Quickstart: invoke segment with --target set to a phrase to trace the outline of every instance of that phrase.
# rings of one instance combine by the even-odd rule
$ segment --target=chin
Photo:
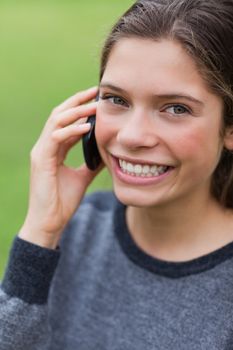
[[[143,192],[137,189],[123,188],[119,188],[116,186],[114,186],[114,192],[118,200],[123,204],[127,206],[140,207],[146,208],[160,206],[160,205],[165,204],[165,200],[159,199],[157,195],[150,193],[148,196],[148,193],[141,193]]]

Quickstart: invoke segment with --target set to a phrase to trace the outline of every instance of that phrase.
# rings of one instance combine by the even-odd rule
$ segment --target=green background
[[[27,210],[29,175],[29,156],[31,148],[36,141],[47,118],[54,107],[79,90],[98,84],[98,75],[100,51],[106,35],[115,21],[134,1],[130,0],[94,0],[80,1],[64,0],[16,1],[0,1],[0,118],[1,122],[0,135],[0,277],[2,277],[7,261],[8,255],[12,240],[22,224]],[[112,185],[108,175],[105,170],[92,184],[89,191],[102,188],[108,188]],[[68,158],[68,164],[76,166],[82,163],[82,154],[80,145],[72,150]]]

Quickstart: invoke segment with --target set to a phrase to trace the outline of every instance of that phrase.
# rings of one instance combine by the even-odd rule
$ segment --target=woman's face
[[[162,205],[186,198],[191,200],[192,196],[202,200],[210,197],[210,183],[213,172],[219,160],[224,141],[220,136],[222,117],[223,104],[220,98],[209,91],[198,71],[193,60],[176,41],[164,40],[156,42],[150,40],[131,38],[121,40],[116,44],[111,53],[100,86],[100,100],[97,108],[96,127],[96,136],[99,149],[102,157],[111,174],[115,193],[120,200],[127,205],[142,206],[148,207]]]

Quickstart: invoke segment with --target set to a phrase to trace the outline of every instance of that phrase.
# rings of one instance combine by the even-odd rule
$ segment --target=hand
[[[85,122],[88,116],[96,113],[96,108],[97,102],[86,103],[93,99],[97,93],[97,88],[96,87],[80,92],[70,98],[54,109],[47,121],[43,130],[39,138],[31,152],[31,166],[30,189],[29,206],[27,215],[18,237],[48,248],[55,248],[59,241],[63,229],[77,208],[87,188],[90,183],[101,169],[103,165],[96,171],[89,170],[85,164],[77,169],[67,167],[64,163],[68,152],[81,138],[90,128],[90,124]]]

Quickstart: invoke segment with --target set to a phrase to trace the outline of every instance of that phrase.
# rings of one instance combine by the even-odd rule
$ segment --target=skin
[[[29,204],[27,214],[19,233],[19,237],[25,240],[49,249],[53,249],[57,247],[61,236],[62,231],[74,212],[78,207],[83,196],[88,186],[100,170],[102,166],[95,172],[89,170],[85,164],[77,168],[72,168],[65,165],[65,160],[69,151],[81,138],[90,128],[90,124],[85,122],[87,116],[91,115],[96,112],[96,102],[87,104],[85,103],[90,102],[96,95],[98,88],[94,87],[87,90],[80,92],[69,98],[53,110],[46,123],[38,140],[31,151],[31,165],[30,188]]]
[[[128,39],[119,41],[111,53],[100,87],[100,102],[92,102],[98,91],[97,87],[82,91],[69,98],[53,110],[31,152],[31,168],[29,204],[27,214],[18,236],[35,244],[51,249],[57,248],[63,229],[77,209],[90,183],[103,167],[105,162],[111,174],[115,192],[119,199],[128,206],[126,216],[130,232],[138,245],[149,254],[158,258],[175,261],[188,260],[214,250],[232,241],[233,224],[232,211],[225,210],[211,197],[209,189],[211,176],[218,162],[223,146],[233,150],[233,141],[232,130],[227,130],[224,138],[219,137],[223,108],[221,99],[210,92],[198,72],[193,61],[183,50],[179,44],[169,41],[153,42],[145,40]],[[123,182],[116,176],[112,154],[128,158],[137,162],[166,164],[173,167],[170,173],[154,183],[137,185]],[[85,119],[96,112],[96,137],[104,163],[94,172],[90,171],[85,164],[77,168],[68,167],[65,163],[66,156],[70,150],[90,128]],[[182,98],[162,98],[157,95],[170,93],[187,94],[200,101],[198,103]],[[117,95],[117,100],[111,98],[103,100],[104,95]],[[110,83],[125,91],[121,91],[105,86]],[[174,108],[179,103],[188,108],[189,112],[181,106]]]
[[[151,255],[162,259],[176,261],[189,260],[214,250],[232,241],[233,237],[233,213],[221,207],[210,194],[210,184],[212,175],[218,163],[223,147],[232,147],[232,131],[226,133],[224,139],[220,136],[223,106],[222,100],[208,89],[194,62],[177,42],[166,40],[156,42],[143,39],[131,38],[120,40],[112,50],[100,86],[100,101],[97,108],[96,129],[96,137],[101,155],[112,177],[114,190],[119,200],[127,205],[127,222],[135,242],[145,251]],[[172,166],[172,171],[159,181],[146,185],[126,182],[117,176],[114,158],[130,160],[133,164],[156,164]],[[160,97],[164,94],[188,95],[200,102],[181,97]]]

